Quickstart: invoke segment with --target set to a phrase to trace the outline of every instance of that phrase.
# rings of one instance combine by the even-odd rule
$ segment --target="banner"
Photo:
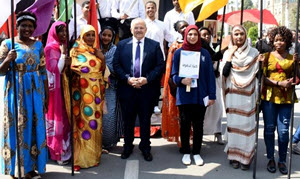
[[[181,9],[183,12],[184,13],[190,12],[199,5],[208,0],[180,0],[177,2],[179,2]]]
[[[60,0],[59,3],[59,15],[58,19],[59,21],[68,22],[65,20],[69,20],[71,18],[73,5],[74,4],[74,0],[68,0],[68,19],[66,19],[66,7],[65,0]]]
[[[201,21],[205,20],[206,19],[214,13],[223,7],[228,3],[228,0],[205,0],[203,3],[203,4],[198,17],[196,21],[200,22]]]
[[[96,30],[96,34],[97,48],[101,47],[100,46],[99,44],[99,40],[98,33],[99,35],[99,30],[100,30],[102,29],[98,29],[98,23],[97,14],[96,1],[94,0],[90,0],[89,11],[88,24],[92,25],[95,29]]]
[[[37,0],[33,5],[26,9],[26,11],[29,11],[35,14],[37,18],[37,27],[34,32],[32,36],[35,37],[39,36],[45,33],[47,30],[50,24],[51,19],[53,11],[55,0]]]

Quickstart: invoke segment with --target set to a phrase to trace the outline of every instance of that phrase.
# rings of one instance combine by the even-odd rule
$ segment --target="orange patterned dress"
[[[178,146],[181,146],[180,137],[179,111],[176,105],[176,97],[172,96],[168,82],[169,79],[171,74],[173,56],[176,50],[180,48],[182,45],[182,43],[175,41],[171,46],[169,49],[168,54],[166,65],[166,69],[164,83],[163,95],[162,116],[161,128],[163,137],[172,142],[177,142]]]

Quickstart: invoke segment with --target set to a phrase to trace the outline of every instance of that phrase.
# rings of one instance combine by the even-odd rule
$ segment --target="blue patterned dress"
[[[44,106],[45,93],[43,81],[47,79],[43,49],[41,42],[37,41],[30,46],[24,45],[19,43],[15,43],[15,49],[17,53],[16,66],[16,73],[18,100],[18,123],[20,150],[21,176],[23,176],[32,171],[37,170],[40,174],[45,172],[48,157],[46,137]],[[15,96],[13,91],[12,70],[10,70],[5,74],[4,93],[4,112],[3,127],[1,141],[1,153],[0,157],[1,173],[8,175],[13,175],[17,176],[16,147],[16,140],[14,116],[15,116],[14,105],[14,98]],[[6,40],[1,44],[0,51],[0,64],[2,63],[11,48],[11,40]]]
[[[120,135],[122,130],[120,122],[121,117],[120,112],[120,108],[118,108],[118,101],[116,92],[117,86],[117,79],[114,72],[113,67],[113,57],[116,50],[116,46],[113,44],[111,44],[108,51],[104,54],[106,60],[106,64],[110,71],[109,82],[109,87],[105,89],[105,96],[107,107],[107,114],[103,114],[103,118],[102,125],[103,131],[102,140],[102,144],[104,148],[108,149],[116,145],[119,141]]]

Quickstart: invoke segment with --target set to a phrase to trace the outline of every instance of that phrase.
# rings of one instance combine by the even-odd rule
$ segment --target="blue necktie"
[[[140,43],[142,42],[138,41],[137,43],[136,52],[135,58],[134,73],[134,77],[139,78],[141,76],[140,71]]]

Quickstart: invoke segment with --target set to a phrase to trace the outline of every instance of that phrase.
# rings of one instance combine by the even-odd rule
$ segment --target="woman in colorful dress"
[[[12,41],[8,39],[2,42],[0,49],[0,74],[5,75],[4,92],[4,103],[3,134],[1,140],[1,149],[2,149],[0,161],[1,173],[9,175],[13,178],[18,176],[17,160],[16,155],[17,151],[16,141],[18,138],[20,145],[20,154],[21,176],[29,178],[33,177],[40,178],[36,171],[40,174],[45,173],[46,163],[48,159],[48,155],[46,137],[45,114],[48,106],[48,87],[46,67],[42,42],[33,40],[30,38],[36,27],[36,16],[29,12],[20,12],[16,18],[18,35],[15,39],[15,49],[12,49]],[[18,125],[19,137],[15,133],[15,105],[18,110]],[[13,61],[17,64],[15,67],[16,71],[14,77],[12,69]],[[14,86],[16,84],[17,94],[14,94]],[[17,97],[17,105],[14,104],[14,97]]]
[[[181,47],[183,42],[183,38],[182,39],[178,39],[170,46],[166,63],[166,67],[163,92],[162,116],[162,122],[161,126],[162,136],[171,142],[177,142],[178,146],[181,146],[180,138],[179,119],[179,111],[177,106],[176,105],[176,86],[172,80],[170,80],[171,75],[172,63],[173,58],[175,51]],[[186,21],[180,20],[182,21],[177,21],[174,25],[175,30],[181,34],[184,38],[184,32],[188,24]]]
[[[104,99],[105,83],[103,75],[105,68],[105,58],[101,51],[95,47],[97,44],[96,39],[97,35],[93,26],[87,25],[82,28],[80,37],[76,42],[70,52],[70,57],[72,58],[71,69],[74,73],[72,80],[72,98],[74,127],[73,125],[74,133],[74,168],[77,172],[81,168],[87,168],[97,166],[100,162],[102,150],[102,115]]]
[[[271,30],[270,35],[270,43],[273,49],[272,52],[265,54],[266,58],[264,68],[264,87],[262,93],[262,107],[264,122],[264,138],[266,146],[267,156],[269,161],[267,165],[267,170],[272,173],[276,173],[276,166],[274,154],[275,149],[275,135],[274,133],[277,126],[278,142],[278,157],[279,155],[278,164],[278,169],[283,174],[289,173],[285,164],[286,162],[287,149],[289,141],[289,127],[291,115],[293,86],[294,64],[297,58],[297,54],[291,55],[289,53],[289,49],[292,45],[292,34],[290,30],[282,26]]]
[[[102,145],[105,150],[108,150],[115,146],[119,140],[119,131],[120,129],[118,124],[120,124],[120,110],[118,110],[117,105],[118,103],[116,93],[117,83],[117,79],[115,76],[112,63],[114,54],[116,49],[116,47],[113,43],[115,39],[115,33],[111,26],[107,26],[102,29],[100,38],[101,40],[101,48],[104,55],[105,56],[106,64],[109,69],[111,73],[109,77],[109,86],[105,91],[105,99],[107,106],[107,114],[104,114],[103,117],[102,127],[103,129],[102,141]]]
[[[45,49],[46,64],[49,88],[49,102],[48,111],[46,114],[47,140],[47,144],[49,149],[51,159],[57,161],[59,165],[67,164],[71,156],[70,143],[70,126],[67,115],[63,97],[62,92],[61,79],[61,75],[63,70],[65,66],[66,54],[67,53],[66,46],[66,23],[58,21],[53,23],[49,31],[47,42]]]
[[[255,146],[256,124],[255,120],[257,93],[257,80],[256,76],[258,71],[258,61],[257,59],[259,54],[257,50],[248,45],[246,29],[240,25],[236,25],[232,28],[231,41],[228,48],[224,54],[223,63],[225,63],[223,70],[223,90],[224,102],[227,115],[227,130],[225,136],[227,139],[227,144],[225,148],[225,151],[232,167],[236,169],[241,167],[242,170],[248,170],[250,166],[254,153]]]

